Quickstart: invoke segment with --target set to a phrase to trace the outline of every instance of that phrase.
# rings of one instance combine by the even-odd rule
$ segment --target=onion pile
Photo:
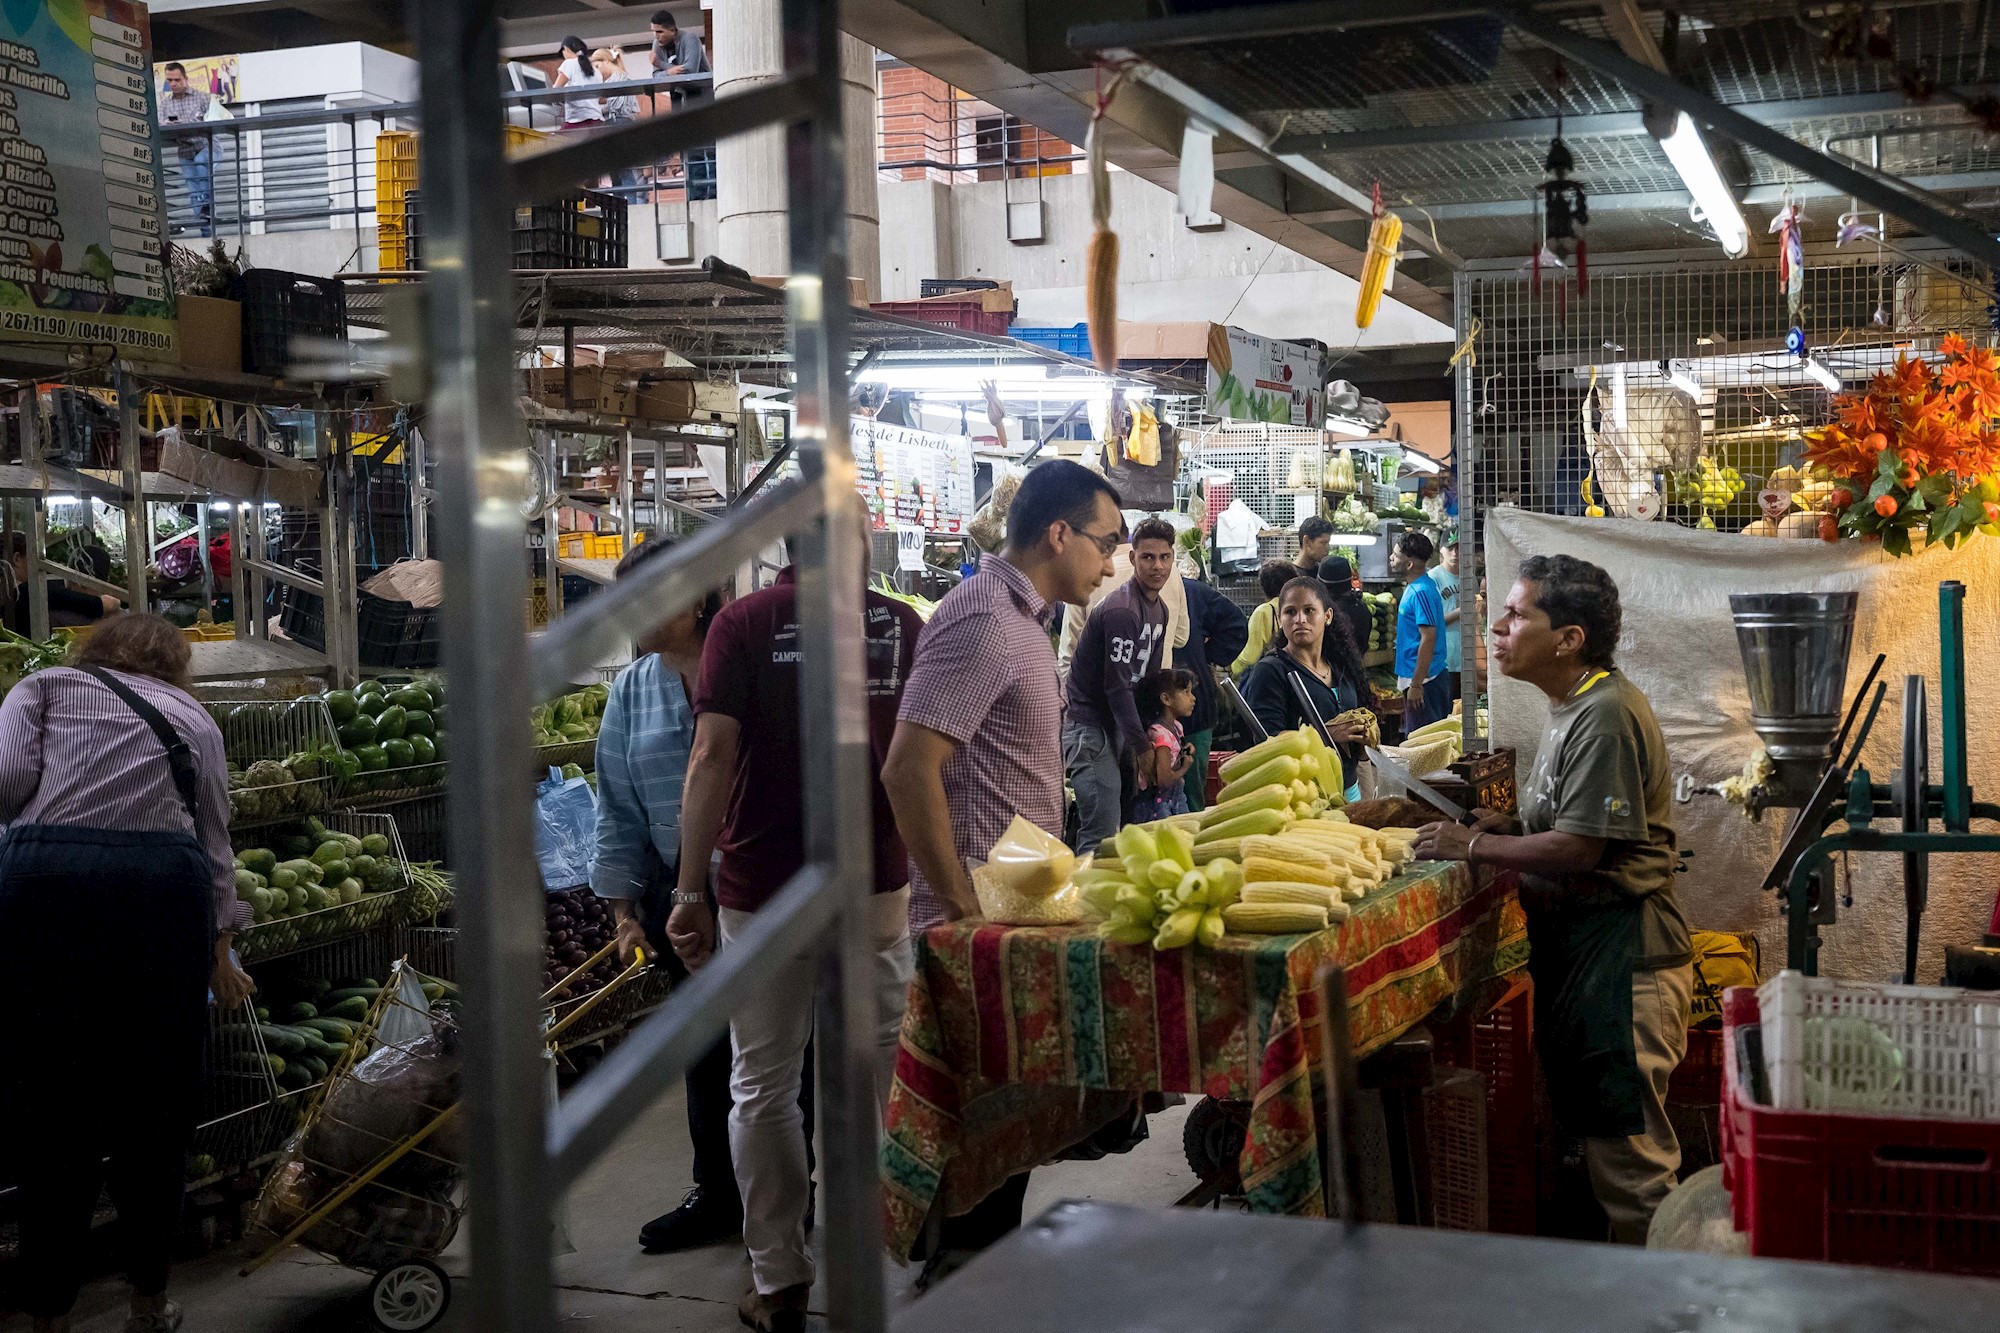
[[[553,987],[614,938],[614,923],[609,905],[586,888],[580,888],[546,896],[543,991]],[[614,954],[572,985],[566,999],[594,992],[616,975],[619,964]]]

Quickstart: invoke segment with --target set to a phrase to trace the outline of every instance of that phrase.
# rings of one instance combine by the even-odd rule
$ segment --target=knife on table
[[[1413,775],[1405,765],[1389,757],[1380,748],[1370,747],[1365,751],[1368,757],[1378,770],[1433,806],[1454,822],[1472,827],[1476,821],[1472,814]]]

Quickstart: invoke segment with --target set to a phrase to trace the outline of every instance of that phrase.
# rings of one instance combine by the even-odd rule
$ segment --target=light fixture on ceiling
[[[1416,450],[1406,446],[1403,450],[1402,464],[1415,471],[1430,474],[1437,474],[1440,470],[1440,465],[1436,460]]]
[[[1748,251],[1748,229],[1742,214],[1692,118],[1685,112],[1677,112],[1668,133],[1656,136],[1662,149],[1694,200],[1703,220],[1715,233],[1726,254],[1732,258],[1742,257]]]
[[[1838,375],[1814,357],[1802,357],[1804,371],[1807,375],[1830,393],[1839,393],[1843,387],[1842,382]]]
[[[1366,423],[1330,415],[1325,418],[1325,427],[1327,431],[1355,438],[1366,438],[1375,434],[1375,429]]]

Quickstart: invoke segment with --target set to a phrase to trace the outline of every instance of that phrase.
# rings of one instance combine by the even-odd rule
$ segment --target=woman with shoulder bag
[[[179,1309],[165,1295],[169,1256],[180,1212],[187,1151],[197,1111],[209,1003],[238,1008],[255,988],[230,954],[234,932],[247,914],[238,905],[228,831],[227,777],[221,733],[188,691],[190,650],[180,631],[160,616],[116,616],[97,628],[68,666],[24,678],[0,704],[0,928],[0,1143],[9,1145],[19,1194],[21,1299],[37,1333],[68,1333],[68,1315],[83,1281],[91,1218],[102,1184],[116,1205],[123,1264],[133,1289],[127,1333],[170,1333],[183,1327]],[[80,1056],[73,1034],[130,1029],[143,1021],[145,1040],[122,1043],[117,1061]]]

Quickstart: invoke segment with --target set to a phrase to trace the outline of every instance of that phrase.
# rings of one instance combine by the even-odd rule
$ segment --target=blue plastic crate
[[[1092,353],[1086,324],[1079,323],[1071,327],[1051,326],[1014,326],[1009,329],[1009,336],[1021,341],[1078,358],[1089,359]]]

